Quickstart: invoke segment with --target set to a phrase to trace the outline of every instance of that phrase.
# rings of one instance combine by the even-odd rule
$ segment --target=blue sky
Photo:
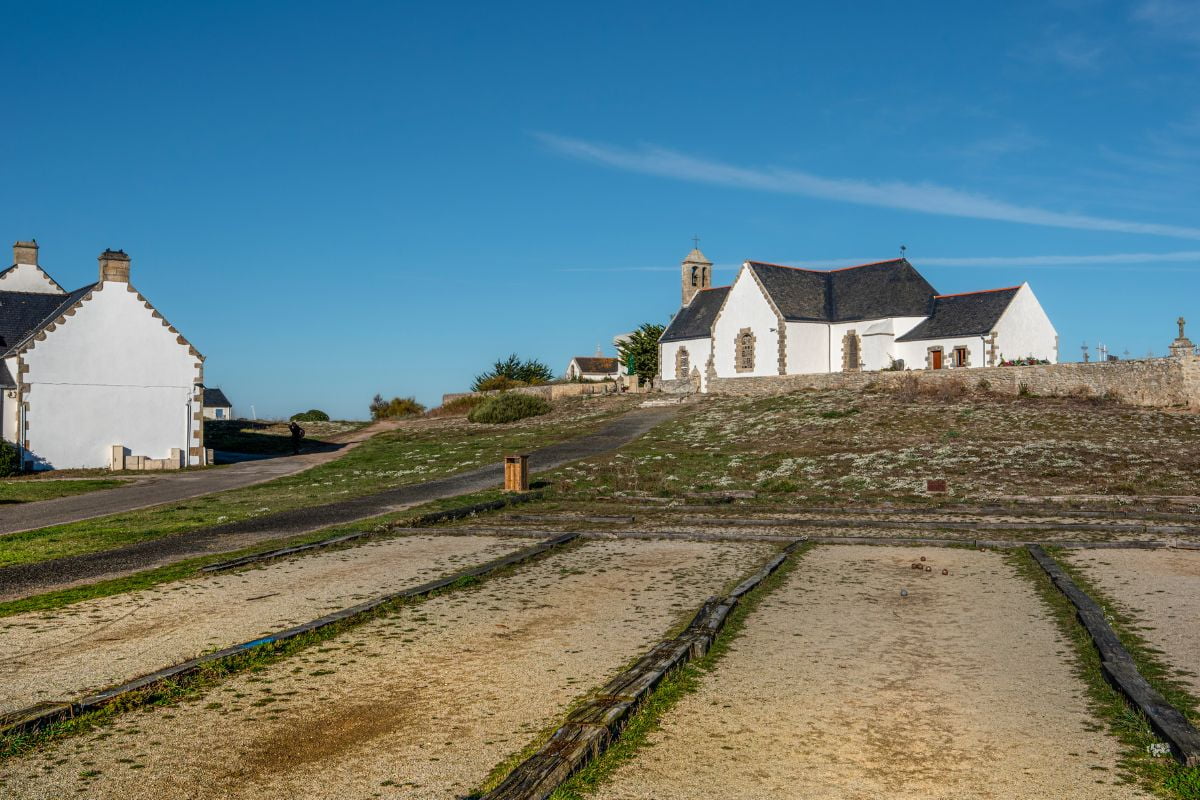
[[[1078,359],[1083,340],[1121,354],[1165,353],[1178,315],[1200,320],[1200,3],[1158,0],[968,3],[400,3],[5,3],[0,73],[6,120],[0,131],[0,239],[38,238],[44,266],[69,289],[94,279],[99,251],[123,247],[133,258],[133,282],[207,355],[207,383],[224,387],[242,413],[272,416],[316,406],[342,417],[362,416],[372,394],[413,395],[431,405],[508,351],[545,360],[556,369],[644,321],[665,322],[678,305],[678,265],[696,233],[724,283],[743,259],[834,266],[893,257],[906,244],[909,259],[944,293],[1030,282],[1060,332],[1064,359]]]

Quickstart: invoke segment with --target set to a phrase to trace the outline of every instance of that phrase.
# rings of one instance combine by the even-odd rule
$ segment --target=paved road
[[[235,550],[259,542],[284,538],[328,527],[371,518],[419,504],[496,487],[503,483],[503,466],[498,464],[432,481],[405,486],[346,501],[266,515],[247,520],[176,534],[111,550],[0,569],[0,600],[8,600],[116,577],[198,556]],[[580,459],[608,452],[636,439],[674,414],[678,408],[651,408],[629,412],[591,433],[535,451],[530,458],[530,471],[546,471]]]
[[[294,474],[340,457],[349,450],[378,433],[396,427],[395,422],[381,422],[325,440],[338,445],[307,454],[248,461],[216,469],[169,473],[138,481],[132,485],[78,495],[5,507],[0,515],[0,535],[86,520],[178,501],[204,495],[253,485]]]

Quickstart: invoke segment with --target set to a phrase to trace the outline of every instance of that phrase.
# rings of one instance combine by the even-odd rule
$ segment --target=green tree
[[[472,391],[483,391],[496,388],[510,388],[515,386],[543,384],[553,379],[553,373],[549,366],[535,359],[522,359],[514,353],[504,359],[497,360],[489,370],[477,376],[472,386]]]
[[[643,380],[651,380],[659,374],[659,350],[658,341],[665,330],[665,326],[651,323],[644,323],[625,340],[616,345],[622,365],[628,366],[631,356],[634,364],[633,372]]]

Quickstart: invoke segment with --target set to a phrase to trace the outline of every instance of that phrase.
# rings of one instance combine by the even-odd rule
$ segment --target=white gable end
[[[29,264],[17,264],[0,273],[0,291],[7,291],[37,293],[65,294],[62,288],[56,283],[37,265]]]

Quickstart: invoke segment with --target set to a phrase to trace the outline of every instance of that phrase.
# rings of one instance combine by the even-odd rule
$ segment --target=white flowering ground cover
[[[753,489],[764,499],[827,501],[890,500],[927,501],[926,480],[946,479],[952,497],[982,499],[1004,495],[1057,495],[1078,493],[1124,495],[1194,494],[1200,483],[1200,415],[1152,410],[1066,398],[1010,397],[975,391],[949,397],[830,390],[801,392],[768,398],[705,397],[686,407],[680,417],[613,455],[564,468],[556,474],[563,496],[598,497],[623,492],[670,496],[705,490]]]

